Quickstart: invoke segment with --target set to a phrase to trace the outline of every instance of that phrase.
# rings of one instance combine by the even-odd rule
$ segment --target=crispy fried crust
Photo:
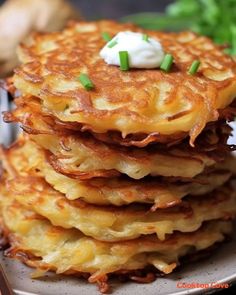
[[[156,176],[175,177],[182,177],[191,178],[203,172],[205,168],[213,165],[221,159],[224,159],[224,152],[228,152],[226,142],[230,132],[225,126],[222,127],[221,134],[213,133],[207,133],[202,137],[206,143],[202,145],[203,151],[199,149],[193,149],[186,145],[178,146],[178,148],[172,147],[167,149],[163,147],[150,147],[146,150],[137,148],[129,148],[107,145],[95,139],[88,134],[75,133],[54,128],[50,119],[43,115],[38,110],[33,113],[31,109],[24,103],[18,106],[17,110],[11,114],[5,114],[6,121],[20,121],[25,131],[30,134],[30,138],[47,151],[48,160],[56,171],[72,178],[79,179],[88,179],[96,177],[113,177],[121,174],[125,174],[134,179],[140,179],[148,175]],[[219,141],[223,138],[223,142]],[[36,100],[35,105],[38,105]]]
[[[6,169],[11,168],[6,179],[6,182],[2,184],[2,193],[6,198],[15,200],[27,208],[49,219],[54,225],[66,228],[77,228],[86,235],[100,240],[109,241],[117,241],[137,238],[141,235],[148,235],[156,232],[159,239],[164,240],[167,234],[171,234],[175,231],[189,232],[197,230],[205,220],[209,220],[223,218],[232,218],[236,212],[236,194],[230,189],[229,183],[208,195],[204,195],[200,198],[193,197],[186,199],[182,205],[167,209],[160,209],[155,212],[149,212],[147,207],[139,205],[131,205],[126,207],[118,208],[113,206],[107,207],[99,207],[82,203],[79,201],[70,201],[62,194],[56,191],[46,183],[44,179],[37,175],[37,171],[35,171],[35,176],[31,174],[29,162],[21,163],[18,168],[19,158],[22,153],[16,150],[12,155],[5,153],[7,160],[4,161]],[[37,168],[40,160],[36,152]],[[26,153],[26,156],[32,157],[31,153]]]
[[[16,122],[20,123],[24,129],[30,133],[42,133],[45,128],[47,133],[56,134],[69,134],[73,133],[77,135],[81,133],[81,124],[75,123],[67,123],[60,120],[44,109],[38,98],[30,96],[20,97],[15,98],[14,102],[17,108],[10,112],[4,112],[4,120],[9,123]],[[232,104],[221,112],[220,118],[217,122],[209,123],[207,125],[198,138],[195,143],[195,149],[203,151],[219,149],[227,149],[227,141],[232,130],[230,126],[226,124],[225,120],[229,121],[233,121],[236,114],[236,105]],[[140,147],[144,147],[154,141],[154,135],[151,135],[143,139],[143,135],[140,134],[135,137],[120,140],[118,133],[113,132],[109,132],[104,134],[99,134],[93,133],[93,136],[106,143],[128,146],[131,141],[133,141],[132,145]],[[188,145],[187,139],[183,140],[182,136],[171,135],[168,141],[166,142],[164,137],[155,146],[163,147],[165,149],[171,146],[177,145],[181,147],[181,148]],[[38,131],[35,122],[35,118],[40,119],[40,127]]]
[[[235,162],[234,158],[229,157],[226,161],[219,164],[216,169],[210,173],[201,175],[194,179],[188,180],[191,182],[169,182],[168,179],[146,179],[143,181],[138,181],[132,180],[122,177],[111,179],[95,179],[84,181],[73,179],[56,172],[47,162],[43,151],[33,142],[21,137],[10,149],[2,149],[1,156],[4,166],[13,179],[18,175],[26,177],[29,173],[32,176],[42,177],[57,190],[66,195],[69,200],[79,200],[98,205],[107,205],[111,204],[119,206],[136,202],[143,203],[150,203],[152,212],[159,208],[166,208],[174,206],[180,203],[182,198],[190,194],[195,196],[206,194],[216,189],[228,181],[231,175],[234,170]],[[231,173],[229,163],[231,164],[232,171]]]
[[[5,228],[11,247],[7,252],[8,257],[16,258],[21,260],[30,266],[36,268],[42,272],[52,270],[58,273],[85,275],[88,279],[90,283],[95,283],[107,290],[106,284],[108,277],[112,274],[133,274],[135,280],[135,271],[146,268],[147,266],[152,265],[159,271],[164,274],[171,273],[179,263],[179,259],[186,255],[196,253],[208,248],[216,243],[224,240],[224,236],[229,234],[232,229],[231,222],[223,221],[216,221],[207,223],[197,231],[193,233],[176,233],[167,238],[165,241],[160,241],[154,236],[143,237],[138,239],[124,242],[108,243],[99,241],[85,236],[76,230],[68,230],[58,227],[53,226],[41,217],[29,211],[17,203],[10,200],[1,195],[3,221],[2,225]],[[154,279],[153,275],[146,276],[146,282]]]
[[[91,23],[73,23],[61,33],[45,34],[34,34],[30,44],[22,44],[18,51],[22,64],[15,72],[14,81],[15,86],[24,94],[31,94],[41,98],[45,107],[62,121],[82,123],[84,130],[87,129],[97,133],[105,133],[110,130],[119,131],[124,139],[129,134],[141,133],[156,136],[154,140],[158,141],[158,136],[185,133],[190,134],[190,142],[193,146],[194,141],[209,121],[214,121],[218,119],[218,110],[224,108],[232,102],[236,93],[236,67],[235,62],[207,38],[188,32],[176,33],[165,33],[150,31],[146,31],[147,35],[161,41],[165,51],[174,55],[175,64],[170,73],[163,73],[160,69],[148,70],[131,70],[124,73],[117,67],[108,65],[99,57],[99,52],[105,43],[100,34],[105,31],[114,36],[117,32],[129,30],[143,32],[143,30],[127,24],[120,24],[110,21],[102,21]],[[77,78],[81,72],[87,72],[96,87],[93,91],[87,91],[82,87]],[[186,73],[194,59],[198,59],[202,62],[199,72],[194,77]]]
[[[201,197],[188,198],[181,206],[176,206],[169,209],[160,209],[154,212],[149,211],[143,206],[129,206],[125,208],[109,207],[98,207],[74,201],[68,201],[65,196],[52,189],[42,178],[29,177],[17,177],[12,180],[6,181],[6,188],[2,193],[5,197],[15,200],[27,208],[48,219],[53,225],[65,228],[75,228],[79,230],[87,236],[90,236],[98,240],[111,242],[134,239],[144,235],[156,234],[160,240],[164,240],[168,234],[171,234],[176,231],[185,232],[193,232],[200,228],[204,221],[233,218],[236,214],[236,193],[227,185],[209,195],[205,195]]]
[[[79,179],[90,179],[96,177],[113,177],[121,174],[125,174],[134,179],[140,179],[148,175],[156,176],[175,177],[181,177],[192,178],[203,172],[206,168],[216,164],[216,160],[208,155],[199,153],[195,153],[188,151],[173,150],[165,153],[160,151],[155,152],[135,151],[123,151],[114,149],[114,148],[102,145],[91,139],[91,141],[87,138],[83,140],[77,137],[63,137],[59,138],[51,135],[33,135],[29,137],[43,148],[47,150],[47,157],[49,162],[56,171],[72,178]]]

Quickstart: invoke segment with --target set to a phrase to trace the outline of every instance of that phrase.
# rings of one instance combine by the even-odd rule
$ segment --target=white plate
[[[206,292],[208,293],[216,290],[202,289],[197,288],[189,289],[176,288],[178,283],[188,283],[209,284],[217,282],[220,283],[231,283],[236,280],[236,229],[233,241],[224,244],[212,255],[208,258],[199,262],[190,264],[182,267],[178,272],[163,278],[159,278],[154,282],[150,284],[122,283],[123,284],[114,283],[113,288],[113,293],[116,295],[141,295],[145,294],[150,295],[154,295],[158,294],[165,295],[171,295],[202,294]],[[99,294],[99,293],[95,285],[91,285],[82,279],[59,276],[47,276],[46,278],[38,280],[31,280],[30,275],[33,270],[24,266],[19,262],[4,258],[0,254],[0,261],[4,268],[11,284],[14,289],[16,295],[30,295],[34,294],[41,295],[95,295]],[[236,143],[236,124],[233,122],[234,130],[234,137],[229,141],[232,143]]]

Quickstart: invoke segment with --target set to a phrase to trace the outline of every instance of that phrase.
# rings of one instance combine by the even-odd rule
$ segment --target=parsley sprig
[[[172,4],[168,5],[165,14],[153,13],[142,13],[128,16],[122,19],[122,21],[127,21],[135,23],[146,29],[174,31],[189,30],[189,29],[200,34],[205,35],[213,39],[218,44],[225,44],[229,46],[225,51],[232,55],[236,55],[236,0],[177,0]]]

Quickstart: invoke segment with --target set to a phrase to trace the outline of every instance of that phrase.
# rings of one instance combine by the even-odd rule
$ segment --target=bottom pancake
[[[98,241],[92,238],[87,237],[77,230],[70,230],[59,227],[52,226],[49,222],[40,216],[26,209],[18,203],[2,196],[2,215],[5,232],[8,236],[11,247],[7,252],[8,256],[22,260],[28,265],[44,272],[52,270],[59,274],[88,274],[90,283],[97,283],[106,290],[104,286],[110,274],[120,272],[131,272],[135,270],[143,269],[149,266],[153,266],[159,271],[164,274],[171,273],[179,263],[179,259],[183,256],[193,254],[208,248],[218,242],[222,242],[226,235],[230,234],[232,227],[231,221],[216,221],[208,222],[197,231],[193,233],[176,233],[170,236],[164,241],[160,241],[153,235],[129,241],[109,243]]]

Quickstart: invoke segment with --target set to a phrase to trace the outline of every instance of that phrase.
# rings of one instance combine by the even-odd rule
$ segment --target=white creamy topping
[[[129,67],[134,68],[142,68],[146,69],[155,68],[159,67],[164,57],[164,52],[161,43],[154,39],[148,36],[148,40],[144,40],[142,33],[138,33],[127,31],[123,32],[120,32],[110,41],[106,44],[100,52],[100,56],[104,59],[107,64],[120,66],[119,51],[127,51],[129,58]],[[110,48],[109,45],[111,46],[115,41],[117,44]]]

